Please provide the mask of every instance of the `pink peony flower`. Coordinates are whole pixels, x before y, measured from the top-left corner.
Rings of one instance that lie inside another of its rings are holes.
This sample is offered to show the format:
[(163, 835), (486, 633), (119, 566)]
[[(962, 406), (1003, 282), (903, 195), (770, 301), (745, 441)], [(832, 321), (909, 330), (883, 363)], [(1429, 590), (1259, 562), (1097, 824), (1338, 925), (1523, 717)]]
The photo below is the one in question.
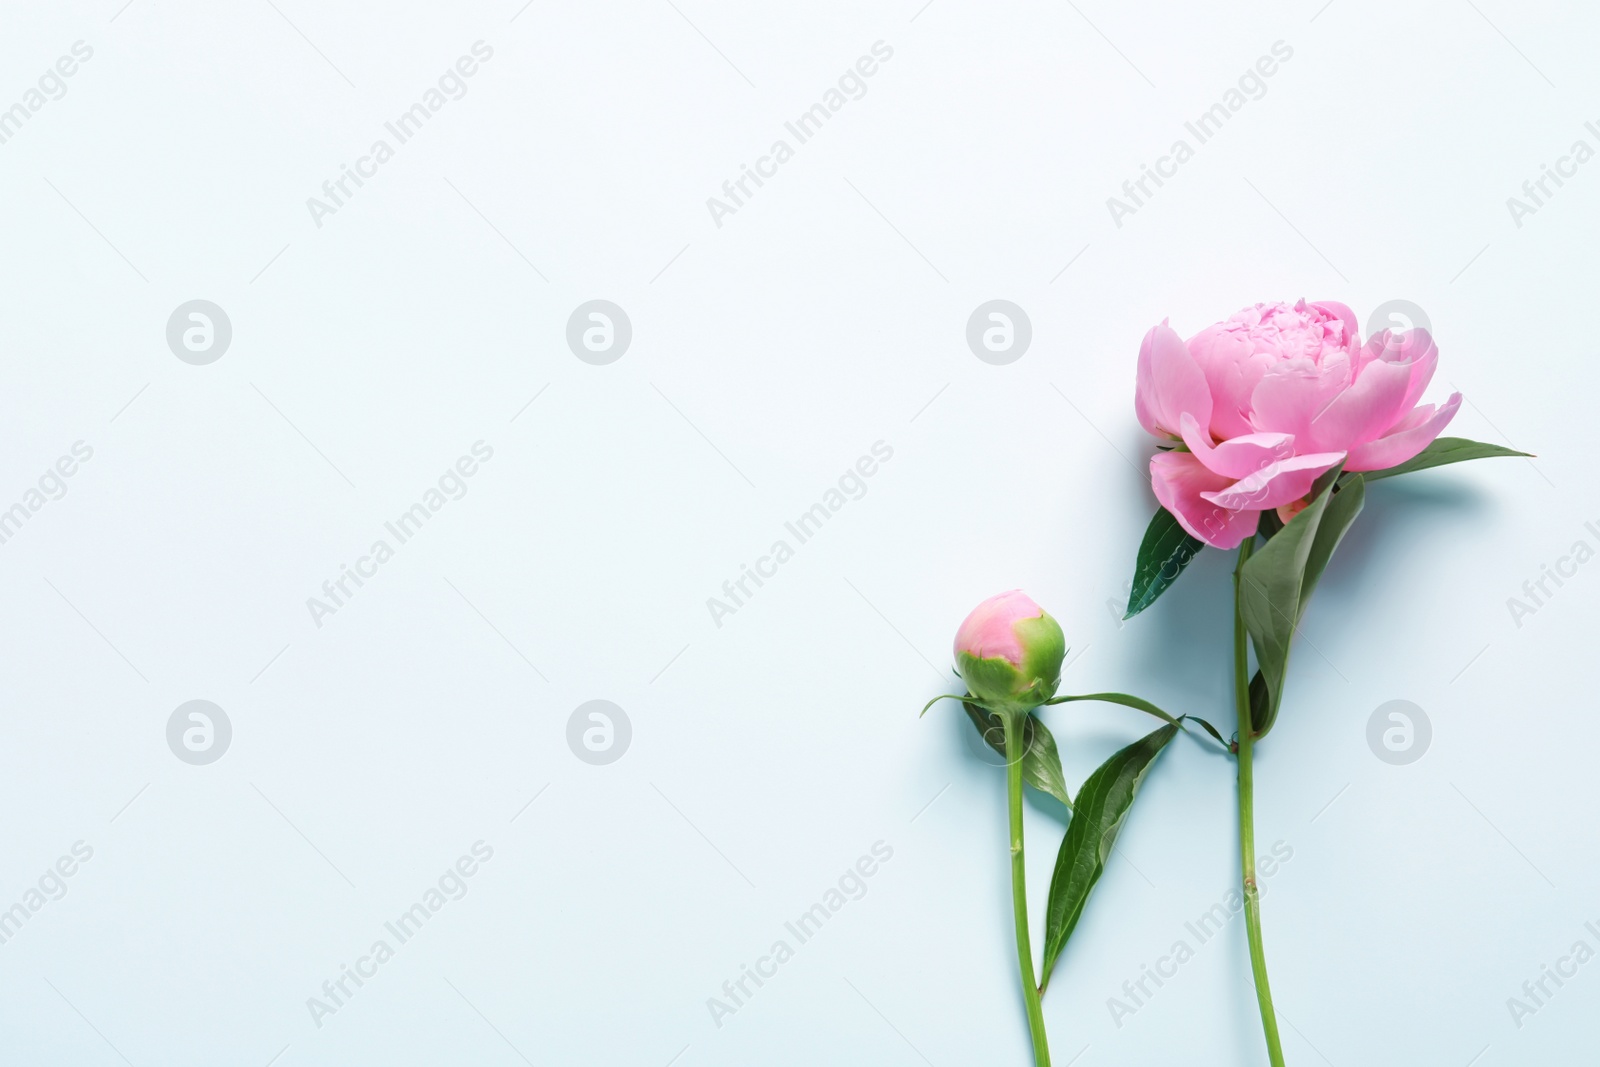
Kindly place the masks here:
[(1139, 355), (1135, 409), (1148, 432), (1185, 448), (1159, 453), (1151, 461), (1152, 486), (1159, 501), (1190, 534), (1218, 548), (1235, 548), (1256, 529), (1261, 511), (1278, 508), (1285, 518), (1300, 510), (1316, 478), (1343, 460), (1348, 472), (1379, 470), (1407, 461), (1429, 446), (1454, 416), (1462, 398), (1455, 393), (1441, 406), (1418, 403), (1436, 368), (1438, 348), (1422, 328), (1399, 334), (1386, 330), (1362, 345), (1354, 313), (1342, 303), (1300, 301), (1297, 305), (1261, 304), (1246, 309), (1184, 341), (1164, 322), (1146, 334)]
[(1064, 636), (1057, 622), (1019, 589), (992, 596), (976, 607), (961, 624), (954, 643), (954, 652), (959, 670), (971, 694), (993, 711), (1014, 707), (1029, 711), (1054, 695), (1065, 652)]

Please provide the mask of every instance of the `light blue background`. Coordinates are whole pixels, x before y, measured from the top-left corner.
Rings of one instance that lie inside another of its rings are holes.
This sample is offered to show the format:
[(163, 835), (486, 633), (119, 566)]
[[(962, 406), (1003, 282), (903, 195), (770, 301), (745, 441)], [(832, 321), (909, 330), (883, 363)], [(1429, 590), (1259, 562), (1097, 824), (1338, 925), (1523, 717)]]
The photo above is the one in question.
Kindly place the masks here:
[[(1138, 338), (1165, 317), (1185, 336), (1255, 300), (1340, 298), (1363, 314), (1395, 297), (1426, 308), (1443, 353), (1431, 400), (1458, 386), (1468, 400), (1449, 432), (1538, 452), (1379, 484), (1309, 610), (1282, 720), (1258, 754), (1258, 841), (1294, 849), (1265, 891), (1265, 933), (1291, 1064), (1501, 1066), (1591, 1059), (1600, 964), (1588, 965), (1519, 1029), (1505, 1003), (1597, 921), (1594, 626), (1600, 564), (1589, 563), (1519, 628), (1505, 604), (1600, 519), (1592, 469), (1600, 164), (1588, 164), (1518, 228), (1505, 203), (1600, 118), (1595, 19), (1560, 5), (1491, 2), (1178, 5), (905, 3), (340, 4), (107, 2), (8, 4), (0, 44), (0, 108), (82, 39), (95, 55), (0, 151), (0, 507), (9, 507), (78, 439), (95, 455), (0, 551), (0, 908), (82, 839), (95, 854), (0, 952), (0, 1059), (21, 1064), (868, 1064), (1027, 1062), (1010, 928), (1002, 775), (969, 746), (955, 706), (915, 713), (947, 685), (950, 635), (983, 596), (1021, 585), (1061, 620), (1074, 651), (1067, 689), (1121, 688), (1229, 726), (1227, 558), (1207, 552), (1155, 608), (1124, 626), (1114, 621), (1152, 503), (1131, 399)], [(1106, 1005), (1237, 881), (1231, 763), (1181, 738), (1155, 768), (1044, 1005), (1058, 1066), (1265, 1063), (1238, 920), (1119, 1028)], [(305, 1004), (479, 839), (494, 857), (340, 1012), (315, 1026)], [(304, 603), (481, 439), (495, 457), (321, 629)], [(1105, 203), (1281, 39), (1294, 56), (1137, 214), (1114, 225)], [(494, 57), (320, 229), (305, 205), (479, 39)], [(894, 456), (744, 607), (715, 627), (705, 605), (880, 439)], [(894, 858), (723, 1027), (705, 1006), (880, 839)], [(880, 39), (894, 57), (720, 229), (705, 206)], [(1128, 711), (1084, 706), (1049, 711), (1072, 783), (1151, 724)], [(567, 716), (591, 698), (619, 703), (634, 727), (631, 748), (610, 766), (585, 765), (566, 747)], [(196, 297), (227, 309), (234, 341), (216, 364), (189, 366), (165, 347), (168, 314)], [(191, 698), (226, 708), (235, 734), (222, 760), (193, 768), (166, 748), (167, 716)], [(627, 309), (633, 345), (609, 367), (581, 363), (564, 344), (572, 309), (598, 297)], [(1366, 748), (1367, 717), (1388, 699), (1416, 701), (1435, 729), (1422, 761), (1389, 767)], [(1026, 309), (1034, 338), (1022, 360), (992, 367), (966, 348), (967, 315), (996, 297)], [(1030, 891), (1039, 917), (1062, 814), (1031, 803)]]

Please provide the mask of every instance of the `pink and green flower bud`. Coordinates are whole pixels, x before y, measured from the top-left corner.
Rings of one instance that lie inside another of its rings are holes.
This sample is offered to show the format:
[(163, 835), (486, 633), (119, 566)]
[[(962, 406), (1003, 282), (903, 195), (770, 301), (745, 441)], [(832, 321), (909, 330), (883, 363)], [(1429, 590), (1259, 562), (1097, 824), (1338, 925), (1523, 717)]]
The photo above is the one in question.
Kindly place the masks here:
[(971, 612), (958, 630), (954, 647), (957, 667), (973, 699), (994, 712), (1020, 711), (1028, 713), (1055, 695), (1066, 649), (1063, 632), (1055, 620), (1020, 590), (1013, 590), (987, 599)]

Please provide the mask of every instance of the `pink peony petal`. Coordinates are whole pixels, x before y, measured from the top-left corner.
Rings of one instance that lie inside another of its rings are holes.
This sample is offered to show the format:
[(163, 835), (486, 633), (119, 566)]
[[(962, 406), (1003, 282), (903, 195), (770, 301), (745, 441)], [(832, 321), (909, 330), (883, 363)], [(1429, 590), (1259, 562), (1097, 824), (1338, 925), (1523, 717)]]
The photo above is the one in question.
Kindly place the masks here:
[(1402, 411), (1409, 411), (1419, 402), (1435, 372), (1438, 360), (1438, 349), (1428, 331), (1419, 328), (1412, 331), (1408, 338), (1401, 343), (1402, 351), (1408, 358), (1412, 367), (1412, 380), (1402, 407)]
[(1180, 419), (1180, 429), (1186, 445), (1211, 472), (1233, 478), (1242, 478), (1274, 462), (1293, 456), (1294, 438), (1290, 435), (1278, 433), (1251, 433), (1230, 439), (1213, 446), (1208, 433), (1203, 432), (1193, 416), (1186, 413)]
[(1337, 394), (1312, 420), (1308, 442), (1320, 450), (1344, 451), (1382, 436), (1408, 409), (1403, 403), (1413, 378), (1413, 366), (1407, 362), (1394, 362), (1380, 358), (1367, 363), (1360, 370), (1351, 386)]
[(1209, 431), (1220, 440), (1252, 433), (1253, 429), (1249, 421), (1250, 401), (1253, 390), (1272, 362), (1271, 355), (1254, 353), (1247, 333), (1241, 328), (1234, 328), (1228, 323), (1219, 323), (1205, 329), (1188, 341), (1187, 348), (1204, 373), (1214, 404)]
[(1202, 493), (1225, 487), (1232, 480), (1207, 470), (1193, 454), (1181, 452), (1163, 452), (1152, 457), (1150, 469), (1153, 489), (1160, 504), (1174, 515), (1187, 532), (1215, 548), (1233, 549), (1256, 530), (1259, 520), (1259, 511), (1234, 511), (1203, 500)]
[(1438, 347), (1427, 330), (1417, 328), (1399, 333), (1385, 330), (1371, 338), (1361, 351), (1359, 358), (1360, 368), (1377, 360), (1410, 365), (1411, 379), (1401, 411), (1409, 411), (1417, 404), (1435, 372), (1438, 359)]
[(1353, 471), (1381, 470), (1403, 463), (1419, 454), (1444, 430), (1459, 408), (1462, 394), (1455, 393), (1435, 412), (1430, 405), (1421, 406), (1404, 419), (1389, 435), (1356, 447), (1350, 453), (1347, 469)]
[(1424, 404), (1414, 408), (1393, 426), (1385, 435), (1386, 437), (1402, 431), (1409, 430), (1421, 425), (1432, 417), (1436, 409), (1433, 404)]
[(1342, 384), (1307, 358), (1294, 358), (1277, 363), (1262, 377), (1252, 393), (1251, 403), (1253, 428), (1257, 431), (1287, 433), (1296, 437), (1309, 439), (1312, 421), (1339, 392)]
[(1180, 417), (1186, 412), (1191, 414), (1203, 425), (1209, 425), (1212, 413), (1212, 402), (1204, 374), (1179, 336), (1164, 323), (1151, 329), (1144, 338), (1138, 359), (1135, 407), (1140, 423), (1152, 434), (1159, 437), (1179, 437)]
[(1021, 590), (1012, 590), (991, 597), (979, 604), (961, 624), (954, 642), (954, 653), (966, 652), (980, 659), (1003, 657), (1014, 665), (1020, 666), (1025, 654), (1014, 626), (1019, 620), (1038, 617), (1045, 612)]
[(1307, 495), (1317, 477), (1340, 462), (1345, 456), (1343, 452), (1325, 452), (1292, 457), (1275, 463), (1233, 483), (1225, 488), (1200, 492), (1201, 498), (1224, 508), (1239, 510), (1263, 510), (1280, 507)]
[(1360, 325), (1353, 310), (1345, 304), (1335, 301), (1313, 301), (1310, 306), (1318, 308), (1343, 321), (1344, 327), (1344, 338), (1346, 346), (1352, 350), (1360, 346)]

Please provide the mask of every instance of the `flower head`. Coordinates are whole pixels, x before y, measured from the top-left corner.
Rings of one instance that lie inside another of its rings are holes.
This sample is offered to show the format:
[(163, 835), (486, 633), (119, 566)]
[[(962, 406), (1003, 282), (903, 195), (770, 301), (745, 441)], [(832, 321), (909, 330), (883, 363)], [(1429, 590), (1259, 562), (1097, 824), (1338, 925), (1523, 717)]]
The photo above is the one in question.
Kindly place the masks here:
[(958, 669), (972, 696), (991, 711), (1016, 710), (1030, 711), (1055, 695), (1065, 651), (1064, 635), (1056, 621), (1019, 589), (989, 597), (972, 611), (960, 626), (953, 645)]
[(1287, 513), (1304, 500), (1318, 476), (1343, 461), (1345, 471), (1376, 471), (1407, 461), (1427, 447), (1453, 417), (1462, 399), (1455, 393), (1439, 408), (1418, 403), (1437, 366), (1438, 350), (1427, 330), (1384, 331), (1362, 344), (1354, 313), (1342, 303), (1301, 301), (1296, 304), (1259, 304), (1209, 327), (1185, 343), (1165, 322), (1147, 333), (1139, 355), (1135, 413), (1149, 432), (1182, 447), (1155, 455), (1150, 467), (1157, 500), (1194, 536), (1216, 547), (1232, 548), (1256, 530), (1260, 511), (1282, 508)]

